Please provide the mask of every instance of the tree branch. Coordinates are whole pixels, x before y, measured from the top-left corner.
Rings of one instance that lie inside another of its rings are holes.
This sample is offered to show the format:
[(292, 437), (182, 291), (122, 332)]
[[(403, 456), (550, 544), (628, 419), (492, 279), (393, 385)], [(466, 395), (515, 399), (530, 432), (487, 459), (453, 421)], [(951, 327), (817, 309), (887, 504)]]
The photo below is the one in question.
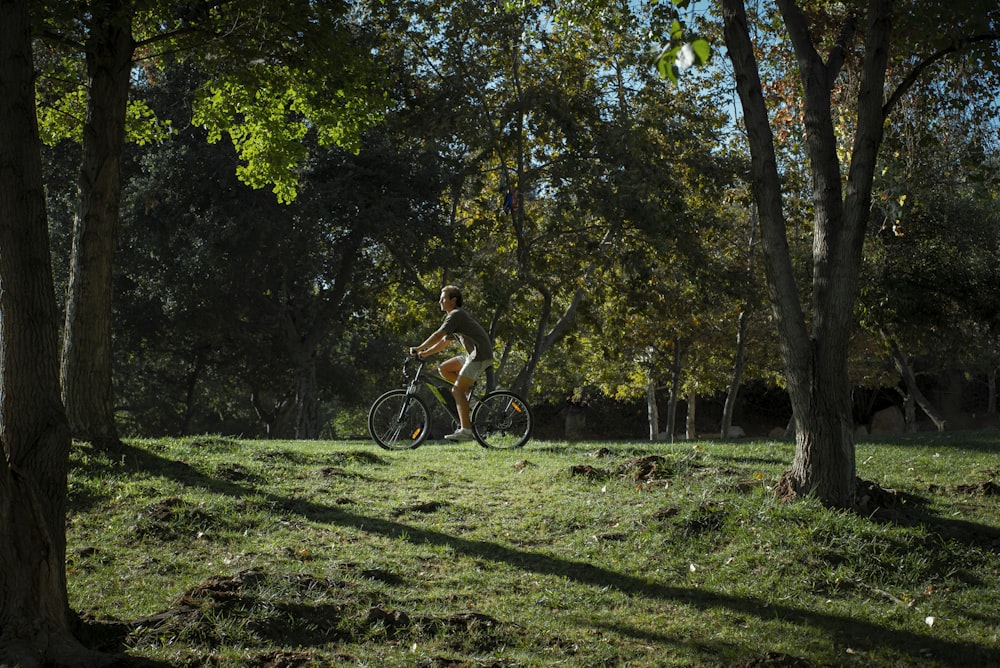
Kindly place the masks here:
[(849, 50), (849, 45), (857, 31), (859, 16), (856, 11), (852, 11), (846, 18), (842, 26), (836, 42), (830, 52), (827, 62), (827, 67), (831, 84), (837, 77), (844, 63), (845, 57)]
[(924, 71), (943, 59), (975, 43), (1000, 40), (1000, 34), (993, 32), (976, 35), (961, 39), (955, 43), (939, 50), (917, 64), (893, 91), (888, 100), (882, 107), (883, 118), (887, 118), (893, 108), (917, 81)]

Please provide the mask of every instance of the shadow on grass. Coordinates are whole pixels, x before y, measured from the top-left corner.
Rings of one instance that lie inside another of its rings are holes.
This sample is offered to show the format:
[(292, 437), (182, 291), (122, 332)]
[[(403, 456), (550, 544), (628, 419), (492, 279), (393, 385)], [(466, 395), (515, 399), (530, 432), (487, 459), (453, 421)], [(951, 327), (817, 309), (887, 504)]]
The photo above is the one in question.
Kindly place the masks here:
[(979, 430), (959, 430), (955, 431), (879, 434), (862, 437), (857, 440), (857, 446), (882, 445), (896, 446), (910, 444), (922, 446), (931, 446), (976, 452), (991, 453), (995, 454), (1000, 453), (1000, 429), (981, 429)]
[[(836, 630), (836, 639), (854, 648), (888, 647), (913, 661), (912, 665), (924, 664), (932, 655), (937, 665), (962, 666), (1000, 666), (1000, 652), (995, 648), (891, 628), (865, 620), (770, 602), (759, 598), (735, 596), (696, 588), (657, 583), (583, 562), (568, 560), (514, 548), (490, 541), (470, 540), (392, 520), (351, 512), (342, 508), (266, 494), (250, 486), (207, 476), (186, 464), (126, 444), (122, 450), (123, 462), (142, 470), (154, 470), (172, 476), (188, 485), (197, 485), (216, 493), (238, 496), (254, 494), (268, 496), (278, 505), (311, 521), (336, 525), (414, 543), (445, 547), (475, 559), (498, 562), (532, 573), (557, 576), (595, 587), (612, 587), (623, 593), (652, 600), (686, 605), (699, 610), (721, 610), (769, 621), (782, 620), (797, 625)], [(934, 532), (942, 526), (963, 536), (999, 533), (994, 527), (910, 513), (912, 517), (918, 517)], [(616, 631), (636, 638), (676, 644), (677, 639), (643, 630), (616, 626)]]

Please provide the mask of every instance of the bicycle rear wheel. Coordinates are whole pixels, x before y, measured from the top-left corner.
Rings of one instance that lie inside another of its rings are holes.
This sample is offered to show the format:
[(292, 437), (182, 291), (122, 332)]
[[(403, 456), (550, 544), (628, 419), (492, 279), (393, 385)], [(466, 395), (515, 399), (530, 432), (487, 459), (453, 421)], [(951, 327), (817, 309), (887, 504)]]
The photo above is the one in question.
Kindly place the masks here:
[(406, 390), (398, 389), (384, 393), (374, 402), (369, 412), (368, 421), (369, 433), (380, 447), (390, 450), (402, 450), (415, 448), (422, 444), (429, 434), (429, 419), (430, 413), (426, 404), (419, 396), (407, 394)]
[(533, 423), (529, 407), (520, 397), (511, 392), (502, 390), (490, 393), (483, 397), (473, 410), (471, 418), (473, 434), (481, 446), (492, 449), (511, 449), (520, 448), (529, 440)]

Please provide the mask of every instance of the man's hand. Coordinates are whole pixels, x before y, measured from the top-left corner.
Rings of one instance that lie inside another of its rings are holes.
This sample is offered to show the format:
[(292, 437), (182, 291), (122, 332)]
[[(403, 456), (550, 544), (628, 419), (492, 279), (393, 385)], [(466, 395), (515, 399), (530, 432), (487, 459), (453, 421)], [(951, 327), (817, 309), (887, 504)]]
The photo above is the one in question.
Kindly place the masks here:
[(410, 347), (408, 350), (409, 355), (419, 358), (421, 357), (416, 347)]

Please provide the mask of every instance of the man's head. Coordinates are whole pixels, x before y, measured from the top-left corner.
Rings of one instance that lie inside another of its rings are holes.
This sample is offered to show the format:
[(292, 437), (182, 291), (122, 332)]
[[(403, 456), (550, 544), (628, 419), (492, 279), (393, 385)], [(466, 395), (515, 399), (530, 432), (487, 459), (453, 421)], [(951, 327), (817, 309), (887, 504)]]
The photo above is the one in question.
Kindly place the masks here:
[(458, 308), (462, 306), (463, 301), (461, 289), (454, 285), (449, 285), (442, 288), (439, 302), (443, 310), (452, 310), (445, 307), (449, 305), (454, 308)]

